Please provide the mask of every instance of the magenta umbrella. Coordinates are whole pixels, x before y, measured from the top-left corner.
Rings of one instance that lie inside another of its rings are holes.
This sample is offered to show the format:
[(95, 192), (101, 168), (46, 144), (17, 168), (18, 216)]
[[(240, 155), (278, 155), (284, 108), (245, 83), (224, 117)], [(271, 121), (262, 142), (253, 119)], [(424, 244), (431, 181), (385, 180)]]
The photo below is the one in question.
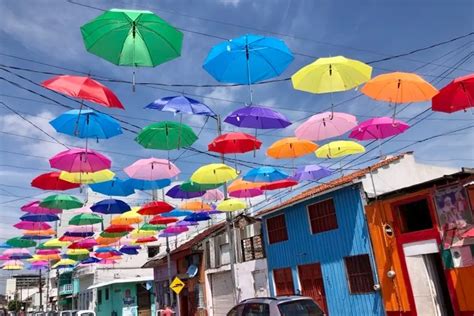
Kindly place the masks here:
[(224, 197), (224, 195), (220, 190), (216, 189), (209, 189), (211, 190), (207, 190), (205, 194), (201, 198), (205, 201), (218, 201), (223, 199)]
[(37, 251), (36, 249), (36, 254), (41, 255), (52, 255), (61, 253), (62, 252), (58, 249), (38, 249)]
[(334, 112), (325, 112), (318, 114), (312, 116), (298, 127), (295, 131), (296, 137), (313, 141), (317, 141), (342, 135), (357, 126), (357, 121), (355, 116), (346, 113)]
[(25, 221), (21, 221), (12, 226), (16, 227), (14, 228), (29, 230), (44, 230), (51, 229), (51, 226), (48, 224), (44, 222), (37, 222)]
[(136, 161), (131, 165), (124, 169), (125, 173), (130, 177), (136, 179), (151, 181), (152, 180), (169, 179), (175, 177), (180, 173), (180, 169), (176, 167), (173, 163), (166, 159), (158, 159), (153, 157), (146, 159), (141, 159)]
[(77, 148), (74, 148), (58, 153), (49, 160), (51, 167), (61, 170), (69, 172), (84, 172), (82, 173), (91, 172), (96, 172), (101, 170), (110, 169), (111, 165), (111, 160), (105, 156), (95, 151), (88, 149)]
[(33, 266), (45, 267), (49, 265), (49, 262), (44, 260), (44, 261), (42, 260), (40, 261), (36, 261), (30, 264)]
[(22, 206), (21, 209), (22, 211), (27, 212), (33, 214), (58, 214), (62, 213), (62, 209), (53, 209), (45, 208), (38, 205), (42, 202), (40, 201), (32, 201)]
[(168, 226), (165, 230), (161, 231), (164, 233), (179, 234), (187, 231), (190, 229), (186, 226), (181, 226), (171, 225), (173, 226)]
[(359, 140), (365, 140), (384, 139), (402, 133), (409, 128), (409, 125), (405, 122), (388, 117), (380, 117), (367, 120), (361, 123), (356, 127), (352, 131), (348, 137)]
[(8, 255), (1, 254), (0, 257), (0, 261), (3, 261), (10, 260), (10, 256)]
[(257, 188), (247, 188), (249, 189), (238, 190), (234, 190), (236, 191), (229, 192), (229, 196), (237, 198), (249, 198), (259, 196), (264, 194), (264, 193), (261, 189)]

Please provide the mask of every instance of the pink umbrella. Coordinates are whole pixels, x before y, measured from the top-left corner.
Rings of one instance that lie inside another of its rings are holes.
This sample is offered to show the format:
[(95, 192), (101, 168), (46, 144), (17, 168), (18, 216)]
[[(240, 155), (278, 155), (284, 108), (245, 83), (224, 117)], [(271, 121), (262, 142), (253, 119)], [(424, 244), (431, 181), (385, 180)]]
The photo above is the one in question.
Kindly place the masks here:
[(61, 170), (69, 172), (94, 172), (106, 169), (110, 169), (111, 165), (111, 160), (105, 156), (95, 151), (88, 149), (77, 148), (73, 148), (68, 150), (58, 153), (49, 160), (51, 167)]
[(348, 137), (359, 140), (365, 140), (382, 139), (396, 135), (402, 133), (409, 128), (409, 125), (404, 122), (388, 117), (380, 117), (367, 120), (361, 123), (356, 127), (352, 131)]
[(41, 255), (52, 255), (61, 253), (62, 252), (58, 249), (38, 249), (36, 252), (36, 254)]
[(48, 224), (44, 222), (37, 222), (25, 221), (21, 221), (12, 226), (16, 227), (14, 228), (29, 230), (44, 230), (51, 229), (51, 226)]
[(42, 261), (36, 261), (31, 264), (33, 266), (48, 266), (49, 264), (49, 262), (47, 261), (40, 260)]
[(5, 262), (4, 262), (2, 266), (4, 267), (5, 266), (22, 266), (24, 265), (22, 261), (18, 260), (9, 260)]
[(93, 226), (86, 225), (84, 226), (79, 226), (69, 225), (66, 230), (67, 232), (76, 233), (84, 233), (95, 232), (96, 230), (97, 229)]
[(317, 141), (342, 135), (352, 129), (358, 124), (355, 116), (346, 113), (334, 112), (335, 113), (325, 112), (318, 114), (312, 116), (295, 130), (295, 135), (299, 138), (313, 141)]
[(58, 214), (62, 213), (62, 209), (52, 209), (41, 207), (39, 205), (41, 201), (32, 201), (22, 206), (21, 209), (22, 211), (27, 212), (33, 214)]
[(224, 197), (224, 195), (220, 190), (216, 189), (210, 189), (212, 190), (207, 190), (205, 194), (201, 198), (205, 201), (218, 201), (223, 199)]
[(230, 192), (229, 191), (229, 195), (232, 197), (239, 198), (249, 198), (259, 196), (264, 194), (264, 193), (261, 189), (257, 188), (251, 188), (242, 190), (237, 190)]
[(5, 250), (3, 253), (3, 255), (7, 255), (10, 256), (15, 255), (30, 254), (28, 250), (24, 248), (12, 248)]
[(5, 261), (10, 259), (10, 256), (2, 254), (0, 256), (0, 261)]
[(181, 226), (171, 225), (173, 226), (169, 226), (164, 230), (163, 231), (164, 233), (179, 234), (187, 231), (190, 229), (186, 226)]
[(181, 172), (173, 163), (166, 159), (149, 158), (147, 159), (142, 159), (138, 160), (129, 166), (124, 169), (125, 173), (130, 177), (135, 179), (146, 180), (150, 181), (151, 180), (168, 179), (172, 178), (176, 176)]

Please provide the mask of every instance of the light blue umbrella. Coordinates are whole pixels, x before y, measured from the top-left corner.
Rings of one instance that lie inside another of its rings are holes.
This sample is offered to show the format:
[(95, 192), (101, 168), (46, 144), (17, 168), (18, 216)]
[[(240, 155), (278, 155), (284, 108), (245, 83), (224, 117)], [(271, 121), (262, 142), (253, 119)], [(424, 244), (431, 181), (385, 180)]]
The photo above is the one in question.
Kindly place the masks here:
[(128, 180), (122, 180), (118, 178), (114, 178), (113, 180), (95, 184), (90, 184), (89, 187), (95, 192), (110, 196), (128, 196), (135, 193), (134, 188)]
[(171, 180), (170, 179), (150, 180), (130, 179), (126, 180), (126, 181), (129, 185), (135, 189), (140, 190), (154, 190), (163, 188), (171, 184)]
[(163, 217), (182, 217), (187, 216), (193, 214), (193, 212), (192, 211), (188, 211), (184, 210), (175, 209), (170, 212), (159, 214)]
[(177, 114), (183, 114), (181, 113), (189, 114), (209, 116), (215, 117), (216, 115), (208, 106), (194, 99), (184, 96), (171, 96), (158, 99), (144, 107), (148, 109), (153, 109), (161, 111), (170, 112)]
[(122, 130), (118, 121), (108, 115), (90, 110), (71, 110), (62, 114), (50, 122), (50, 123), (57, 132), (81, 138), (86, 138), (107, 139), (122, 134)]
[(254, 168), (249, 171), (243, 176), (243, 180), (247, 181), (256, 182), (272, 182), (287, 179), (289, 176), (285, 173), (275, 168), (271, 167), (260, 167), (258, 168)]

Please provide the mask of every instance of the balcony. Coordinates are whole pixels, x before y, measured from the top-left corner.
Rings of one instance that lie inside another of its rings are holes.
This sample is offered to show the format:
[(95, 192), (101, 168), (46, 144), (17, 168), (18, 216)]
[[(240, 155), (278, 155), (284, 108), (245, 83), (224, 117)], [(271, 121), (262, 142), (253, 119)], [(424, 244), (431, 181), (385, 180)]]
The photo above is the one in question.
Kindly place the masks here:
[(73, 293), (73, 284), (64, 284), (59, 287), (59, 295), (69, 295)]

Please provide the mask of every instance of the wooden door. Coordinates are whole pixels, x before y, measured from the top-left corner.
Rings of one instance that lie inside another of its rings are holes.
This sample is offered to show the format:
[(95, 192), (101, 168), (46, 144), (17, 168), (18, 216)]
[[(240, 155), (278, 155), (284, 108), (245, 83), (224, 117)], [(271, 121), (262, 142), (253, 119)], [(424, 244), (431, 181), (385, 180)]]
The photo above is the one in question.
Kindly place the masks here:
[(137, 294), (138, 316), (151, 316), (151, 300), (149, 291), (146, 289), (144, 284), (136, 284)]
[(302, 265), (298, 266), (298, 271), (301, 287), (302, 295), (310, 297), (314, 299), (327, 315), (328, 315), (327, 305), (322, 274), (321, 267), (319, 263), (315, 263), (311, 264)]
[(283, 268), (279, 269), (274, 269), (273, 272), (275, 287), (276, 295), (280, 296), (287, 295), (294, 295), (294, 286), (291, 268)]

